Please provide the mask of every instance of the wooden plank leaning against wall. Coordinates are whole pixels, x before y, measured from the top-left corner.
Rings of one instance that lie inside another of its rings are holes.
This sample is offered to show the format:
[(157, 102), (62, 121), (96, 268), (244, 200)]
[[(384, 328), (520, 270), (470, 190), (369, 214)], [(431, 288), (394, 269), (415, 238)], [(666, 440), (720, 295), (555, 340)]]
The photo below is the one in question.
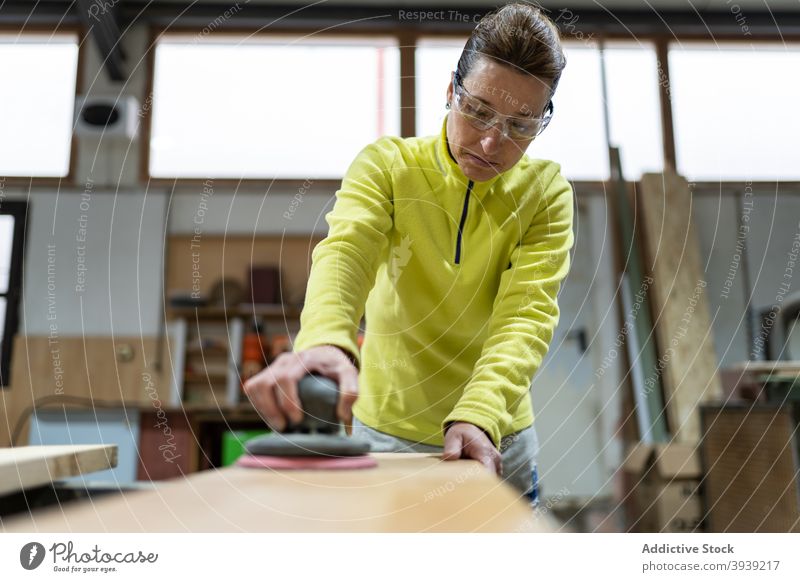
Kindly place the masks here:
[(662, 174), (645, 174), (639, 184), (637, 213), (642, 219), (643, 246), (646, 266), (654, 281), (649, 290), (653, 310), (654, 326), (659, 353), (658, 368), (661, 372), (666, 406), (671, 434), (680, 443), (696, 443), (700, 437), (699, 405), (720, 397), (722, 392), (713, 340), (712, 319), (707, 298), (708, 289), (692, 218), (692, 193), (686, 179), (669, 171)]

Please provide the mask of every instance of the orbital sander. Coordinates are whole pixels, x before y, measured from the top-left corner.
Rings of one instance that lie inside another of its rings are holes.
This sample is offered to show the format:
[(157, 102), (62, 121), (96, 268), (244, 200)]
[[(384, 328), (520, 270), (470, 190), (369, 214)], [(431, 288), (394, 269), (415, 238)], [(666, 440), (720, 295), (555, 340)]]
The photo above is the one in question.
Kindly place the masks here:
[(272, 433), (249, 440), (245, 444), (246, 454), (238, 459), (237, 465), (252, 468), (285, 469), (293, 470), (306, 469), (354, 469), (374, 467), (378, 461), (367, 455), (371, 445), (365, 440), (344, 435), (342, 425), (336, 414), (339, 390), (335, 382), (321, 375), (308, 374), (298, 382), (298, 394), (303, 413), (303, 420), (297, 424), (288, 424), (285, 431)]

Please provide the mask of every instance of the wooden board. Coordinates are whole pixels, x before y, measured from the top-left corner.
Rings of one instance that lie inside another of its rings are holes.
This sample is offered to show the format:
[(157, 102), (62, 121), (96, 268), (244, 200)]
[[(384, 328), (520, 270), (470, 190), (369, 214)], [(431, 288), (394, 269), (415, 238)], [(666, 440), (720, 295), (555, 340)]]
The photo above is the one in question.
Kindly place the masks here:
[(709, 290), (701, 264), (699, 248), (692, 221), (692, 197), (686, 180), (674, 173), (643, 175), (639, 191), (637, 214), (642, 219), (645, 263), (654, 281), (649, 290), (652, 303), (659, 357), (658, 367), (662, 370), (662, 382), (671, 432), (678, 442), (695, 443), (700, 435), (698, 405), (720, 397), (722, 392), (713, 340), (710, 312), (706, 295)]
[(64, 445), (62, 446), (34, 446), (7, 448), (0, 449), (0, 494), (6, 494), (43, 485), (66, 478), (117, 467), (117, 445)]
[(474, 461), (443, 461), (433, 454), (374, 454), (380, 464), (377, 468), (345, 471), (274, 471), (233, 467), (199, 473), (186, 478), (161, 483), (155, 491), (126, 493), (3, 521), (5, 532), (380, 532), (525, 532), (551, 531), (551, 522), (536, 516), (511, 488)]
[(791, 361), (786, 360), (782, 361), (748, 361), (736, 363), (732, 368), (736, 370), (756, 373), (792, 376), (800, 376), (800, 361)]

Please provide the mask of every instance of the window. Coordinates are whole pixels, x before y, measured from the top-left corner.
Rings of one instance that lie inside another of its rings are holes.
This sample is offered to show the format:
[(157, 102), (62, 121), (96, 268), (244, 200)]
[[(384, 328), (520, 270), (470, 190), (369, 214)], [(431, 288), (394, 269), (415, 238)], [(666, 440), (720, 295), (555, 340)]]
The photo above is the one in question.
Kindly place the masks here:
[(446, 113), (446, 92), (452, 73), (456, 67), (467, 37), (446, 39), (422, 39), (418, 41), (415, 57), (416, 77), (415, 76), (416, 134), (420, 136), (435, 135), (439, 133)]
[(319, 35), (306, 38), (281, 36), (181, 35), (163, 35), (156, 48), (149, 170), (152, 177), (171, 178), (285, 178), (290, 179), (341, 178), (358, 151), (384, 134), (399, 135), (399, 49), (394, 38), (348, 38)]
[(550, 159), (561, 164), (563, 174), (570, 180), (592, 180), (605, 179), (610, 175), (605, 131), (599, 50), (585, 45), (564, 44), (567, 63), (554, 98), (554, 117), (547, 129), (534, 141), (527, 153), (532, 157)]
[[(561, 164), (566, 175), (572, 179), (594, 179), (603, 174), (607, 175), (607, 157), (604, 137), (600, 80), (599, 55), (596, 49), (565, 48), (569, 65), (562, 76), (555, 98), (555, 117), (545, 132), (533, 142), (527, 152), (530, 157), (553, 159)], [(455, 69), (467, 38), (444, 39), (429, 39), (419, 41), (416, 57), (416, 79), (417, 129), (418, 135), (428, 135), (439, 132), (445, 113), (445, 92), (451, 72)], [(577, 135), (581, 135), (582, 139), (573, 139)]]
[[(0, 387), (8, 385), (13, 338), (17, 331), (18, 317), (18, 307), (22, 284), (24, 226), (27, 208), (27, 202), (3, 200), (0, 195), (0, 333)], [(4, 185), (0, 180), (0, 186)]]
[(692, 179), (705, 181), (800, 179), (800, 165), (796, 137), (800, 132), (800, 117), (796, 112), (800, 99), (800, 51), (796, 46), (725, 44), (715, 45), (694, 43), (670, 47), (669, 65), (678, 171)]
[(611, 144), (619, 146), (623, 175), (626, 180), (639, 180), (643, 173), (664, 171), (664, 159), (659, 88), (659, 69), (655, 48), (650, 44), (628, 43), (610, 43), (603, 48), (607, 79)]
[[(527, 153), (530, 157), (551, 159), (560, 163), (565, 176), (574, 180), (600, 180), (609, 178), (609, 168), (604, 119), (600, 52), (595, 45), (564, 43), (567, 63), (554, 99), (555, 115), (548, 129), (532, 143)], [(626, 179), (639, 179), (643, 172), (663, 170), (663, 156), (656, 56), (653, 46), (630, 43), (616, 43), (605, 48), (606, 71), (608, 76), (610, 131), (612, 143), (620, 147)], [(424, 39), (419, 42), (416, 57), (416, 90), (417, 135), (429, 135), (439, 131), (446, 112), (444, 105), (447, 85), (467, 38), (448, 39)]]
[(66, 177), (69, 173), (71, 142), (78, 64), (78, 39), (76, 34), (20, 34), (0, 33), (0, 76), (3, 88), (0, 92), (0, 160), (0, 176), (17, 177)]

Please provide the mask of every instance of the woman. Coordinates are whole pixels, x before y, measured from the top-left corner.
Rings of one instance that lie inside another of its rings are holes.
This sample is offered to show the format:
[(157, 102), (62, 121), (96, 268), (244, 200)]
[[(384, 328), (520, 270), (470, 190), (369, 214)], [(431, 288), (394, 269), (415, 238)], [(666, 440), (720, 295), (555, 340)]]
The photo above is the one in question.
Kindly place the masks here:
[[(361, 151), (346, 173), (332, 213), (328, 214), (329, 234), (314, 250), (312, 269), (294, 353), (284, 355), (244, 386), (247, 394), (269, 423), (278, 430), (302, 418), (295, 383), (308, 372), (319, 372), (340, 384), (339, 417), (353, 426), (353, 433), (371, 440), (374, 450), (442, 452), (444, 460), (473, 457), (535, 501), (537, 444), (529, 388), (551, 340), (559, 315), (556, 293), (568, 271), (572, 234), (572, 190), (554, 162), (530, 159), (523, 153), (547, 125), (553, 110), (552, 98), (565, 63), (556, 27), (538, 10), (526, 4), (510, 4), (482, 19), (468, 41), (446, 90), (448, 112), (439, 135), (420, 138), (383, 137)], [(361, 352), (356, 342), (359, 323), (366, 310), (367, 328)]]

